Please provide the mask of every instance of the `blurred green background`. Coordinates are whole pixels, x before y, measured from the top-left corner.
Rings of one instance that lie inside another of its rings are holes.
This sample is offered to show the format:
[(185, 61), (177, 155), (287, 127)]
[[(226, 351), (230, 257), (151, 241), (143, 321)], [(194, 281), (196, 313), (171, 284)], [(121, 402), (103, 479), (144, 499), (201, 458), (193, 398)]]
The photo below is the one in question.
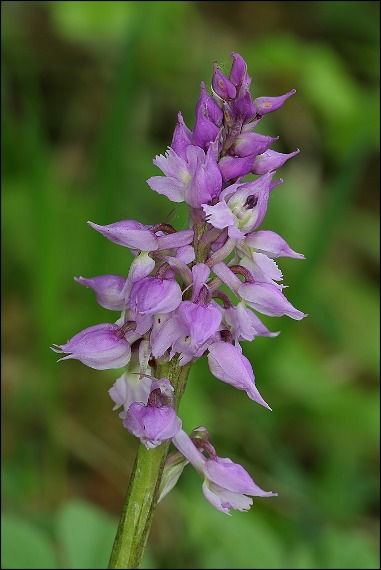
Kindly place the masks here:
[[(277, 112), (261, 121), (259, 132), (281, 136), (274, 149), (287, 153), (299, 147), (302, 152), (279, 171), (285, 183), (274, 191), (262, 228), (277, 231), (308, 260), (280, 260), (290, 301), (310, 316), (299, 323), (286, 318), (265, 320), (271, 330), (283, 330), (277, 339), (260, 338), (243, 346), (254, 367), (259, 390), (273, 408), (272, 414), (248, 399), (246, 395), (213, 378), (203, 361), (195, 365), (180, 409), (185, 429), (207, 425), (219, 454), (242, 464), (262, 488), (280, 492), (277, 499), (258, 499), (250, 512), (224, 516), (203, 499), (199, 476), (188, 466), (175, 490), (158, 506), (144, 562), (145, 568), (378, 568), (379, 502), (379, 367), (379, 193), (379, 2), (69, 2), (2, 2), (2, 65), (3, 397), (3, 478), (2, 568), (106, 568), (138, 442), (123, 429), (107, 392), (119, 373), (90, 370), (75, 360), (59, 364), (49, 345), (64, 342), (85, 327), (117, 318), (96, 304), (94, 294), (73, 282), (73, 275), (127, 274), (131, 257), (128, 251), (109, 242), (86, 226), (87, 219), (104, 224), (131, 217), (151, 225), (163, 221), (173, 205), (150, 190), (145, 180), (158, 172), (151, 160), (169, 145), (179, 109), (191, 128), (201, 79), (210, 84), (214, 58), (229, 68), (230, 51), (240, 52), (248, 63), (253, 96), (278, 95), (296, 87), (297, 93)], [(184, 209), (179, 207), (171, 221), (179, 228), (185, 226)]]

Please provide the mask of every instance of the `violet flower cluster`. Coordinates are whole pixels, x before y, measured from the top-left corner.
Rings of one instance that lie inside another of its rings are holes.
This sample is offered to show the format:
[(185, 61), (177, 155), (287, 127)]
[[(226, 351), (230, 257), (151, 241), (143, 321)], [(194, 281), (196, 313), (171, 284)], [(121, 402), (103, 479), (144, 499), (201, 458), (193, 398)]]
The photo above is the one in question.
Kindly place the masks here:
[[(182, 423), (177, 413), (174, 390), (169, 379), (157, 377), (158, 367), (174, 359), (183, 367), (206, 355), (210, 371), (216, 378), (245, 392), (249, 398), (267, 408), (272, 409), (258, 391), (252, 367), (241, 348), (241, 342), (254, 340), (256, 336), (276, 336), (261, 321), (257, 313), (278, 317), (285, 315), (300, 321), (306, 315), (291, 304), (283, 294), (282, 273), (274, 260), (282, 256), (300, 259), (304, 256), (292, 250), (282, 237), (270, 230), (258, 229), (264, 220), (271, 191), (283, 181), (274, 179), (276, 170), (300, 150), (285, 154), (269, 149), (277, 139), (254, 132), (264, 115), (279, 109), (295, 89), (281, 96), (252, 98), (249, 89), (251, 81), (245, 61), (238, 53), (232, 53), (233, 62), (229, 76), (224, 75), (215, 62), (210, 95), (202, 82), (193, 132), (187, 127), (180, 112), (171, 144), (166, 153), (155, 158), (153, 163), (164, 173), (147, 180), (150, 188), (175, 203), (186, 202), (189, 207), (189, 228), (177, 231), (171, 224), (144, 225), (134, 220), (123, 220), (104, 226), (89, 222), (91, 227), (116, 244), (130, 249), (134, 257), (128, 276), (108, 275), (75, 279), (79, 283), (93, 290), (100, 305), (108, 310), (122, 312), (119, 320), (92, 326), (78, 333), (65, 344), (53, 346), (53, 350), (66, 355), (59, 360), (76, 359), (96, 370), (125, 368), (109, 392), (125, 428), (139, 439), (150, 450), (170, 438), (179, 451), (168, 457), (162, 497), (173, 487), (186, 464), (191, 463), (203, 479), (203, 492), (208, 502), (226, 514), (231, 509), (246, 511), (252, 503), (252, 496), (273, 496), (258, 487), (243, 467), (217, 455), (205, 428), (196, 428), (189, 437), (182, 429)], [(244, 181), (248, 174), (256, 175), (255, 180)]]

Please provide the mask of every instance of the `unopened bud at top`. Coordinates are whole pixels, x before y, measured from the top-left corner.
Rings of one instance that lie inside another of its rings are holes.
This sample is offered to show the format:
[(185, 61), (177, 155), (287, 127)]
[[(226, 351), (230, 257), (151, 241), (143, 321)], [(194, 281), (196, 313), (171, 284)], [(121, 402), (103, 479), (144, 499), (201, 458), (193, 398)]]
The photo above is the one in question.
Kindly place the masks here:
[(214, 91), (220, 98), (224, 100), (231, 99), (235, 99), (237, 93), (236, 88), (232, 82), (222, 73), (217, 63), (218, 62), (214, 62), (214, 71), (212, 81), (212, 86)]
[(230, 56), (234, 59), (229, 77), (231, 82), (238, 88), (240, 85), (245, 84), (246, 88), (248, 89), (251, 79), (247, 75), (247, 65), (243, 58), (238, 53), (232, 52)]
[(196, 115), (201, 112), (204, 116), (208, 118), (217, 126), (221, 126), (223, 117), (223, 113), (221, 109), (217, 104), (213, 98), (207, 93), (204, 82), (201, 82), (200, 91), (200, 96), (196, 105)]
[(186, 150), (189, 145), (192, 144), (192, 133), (189, 128), (185, 124), (181, 112), (178, 112), (178, 122), (175, 128), (173, 136), (171, 145), (170, 145), (173, 150), (180, 158), (185, 159), (186, 157)]

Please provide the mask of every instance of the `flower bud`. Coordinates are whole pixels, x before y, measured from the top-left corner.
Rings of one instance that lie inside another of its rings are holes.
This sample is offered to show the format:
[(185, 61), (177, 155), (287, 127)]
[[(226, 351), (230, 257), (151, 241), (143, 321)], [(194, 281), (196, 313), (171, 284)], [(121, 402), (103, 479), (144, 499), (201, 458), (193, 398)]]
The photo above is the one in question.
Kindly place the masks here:
[(150, 394), (146, 405), (142, 402), (135, 402), (130, 405), (125, 419), (123, 425), (144, 444), (147, 449), (151, 449), (158, 446), (164, 441), (169, 439), (176, 435), (181, 428), (182, 423), (173, 406), (174, 404), (173, 388), (165, 377), (157, 380), (153, 381)]
[(240, 158), (229, 156), (225, 156), (219, 161), (218, 166), (223, 177), (226, 181), (238, 178), (249, 174), (253, 166), (254, 159), (254, 155), (253, 155)]
[(269, 497), (278, 495), (276, 493), (263, 491), (253, 480), (242, 466), (233, 462), (228, 458), (219, 457), (210, 443), (207, 447), (212, 449), (213, 453), (206, 459), (189, 436), (181, 429), (174, 437), (172, 441), (176, 447), (185, 458), (196, 470), (204, 480), (202, 488), (205, 498), (217, 509), (225, 514), (229, 514), (230, 509), (245, 511), (249, 509), (253, 502), (250, 496)]
[(134, 284), (131, 290), (130, 300), (131, 310), (144, 314), (148, 314), (169, 313), (178, 307), (182, 300), (182, 292), (180, 287), (174, 279), (167, 279), (155, 277), (147, 277)]
[(230, 81), (237, 87), (245, 83), (248, 90), (250, 83), (250, 79), (247, 75), (247, 65), (244, 59), (236, 52), (232, 52), (230, 56), (234, 59), (229, 77)]
[(104, 275), (91, 278), (75, 277), (75, 281), (87, 287), (89, 287), (95, 291), (97, 301), (99, 305), (107, 309), (119, 311), (126, 310), (128, 306), (121, 297), (121, 293), (126, 283), (126, 278), (118, 275)]
[(197, 113), (193, 136), (193, 144), (198, 146), (206, 150), (208, 149), (210, 143), (215, 140), (219, 132), (219, 127), (214, 124), (210, 119), (201, 112)]
[(124, 326), (120, 327), (115, 324), (101, 324), (87, 328), (76, 335), (65, 344), (61, 345), (53, 345), (52, 350), (58, 353), (69, 353), (58, 360), (77, 359), (89, 367), (100, 370), (119, 368), (124, 366), (129, 362), (131, 355), (131, 349), (130, 345), (125, 338)]
[(272, 137), (252, 132), (248, 132), (240, 134), (236, 139), (233, 148), (235, 154), (240, 157), (246, 157), (250, 155), (254, 156), (258, 156), (268, 150), (269, 148), (280, 137)]
[(221, 72), (219, 67), (215, 61), (214, 64), (214, 71), (212, 81), (212, 86), (215, 93), (223, 100), (232, 99), (236, 98), (236, 89), (233, 83)]
[(187, 333), (189, 335), (192, 345), (197, 346), (201, 346), (211, 337), (216, 333), (220, 325), (222, 317), (221, 312), (217, 306), (210, 304), (204, 305), (188, 301), (184, 301), (179, 306), (177, 312), (179, 318), (182, 324), (186, 327)]
[(173, 150), (180, 158), (185, 159), (186, 157), (186, 150), (189, 145), (192, 144), (192, 133), (189, 128), (185, 124), (181, 112), (178, 112), (178, 122), (175, 128), (173, 136), (171, 145), (170, 145)]
[(256, 114), (256, 110), (254, 106), (250, 92), (247, 91), (244, 95), (235, 100), (234, 105), (237, 113), (237, 110), (241, 118), (244, 122), (250, 121)]
[(230, 128), (234, 127), (235, 124), (238, 119), (237, 109), (235, 108), (234, 101), (232, 101), (230, 105), (227, 101), (223, 101), (223, 105), (222, 105), (224, 117), (225, 124)]
[(143, 378), (139, 378), (139, 366), (136, 366), (130, 369), (117, 379), (113, 386), (108, 392), (111, 398), (115, 404), (112, 410), (115, 410), (123, 406), (124, 410), (118, 416), (124, 419), (131, 404), (135, 402), (147, 403), (151, 388), (152, 380), (148, 377), (144, 376)]
[(207, 203), (219, 194), (222, 186), (222, 177), (216, 161), (215, 149), (211, 143), (205, 156), (202, 150), (192, 146), (188, 151), (189, 160), (195, 164), (195, 171), (194, 175), (187, 186), (185, 192), (185, 201), (193, 208), (201, 208), (202, 204)]
[(151, 230), (152, 226), (144, 225), (134, 220), (123, 220), (118, 222), (104, 226), (99, 225), (89, 221), (88, 224), (97, 231), (103, 235), (112, 242), (132, 249), (136, 249), (149, 252), (157, 249), (157, 238)]
[(243, 283), (238, 290), (238, 295), (245, 300), (248, 305), (262, 314), (277, 317), (284, 316), (288, 316), (293, 319), (300, 320), (307, 316), (307, 315), (295, 308), (286, 298), (276, 285), (269, 283), (260, 283)]
[(289, 159), (299, 154), (300, 150), (298, 149), (291, 153), (287, 154), (279, 153), (273, 150), (269, 150), (259, 155), (255, 158), (251, 172), (254, 174), (261, 175), (265, 174), (271, 171), (277, 170), (279, 168)]
[(196, 117), (200, 114), (206, 117), (211, 121), (218, 127), (220, 127), (222, 123), (223, 116), (223, 112), (212, 97), (207, 93), (204, 82), (201, 82), (200, 96), (196, 105)]
[(281, 107), (287, 98), (288, 98), (297, 92), (294, 89), (289, 92), (281, 96), (277, 97), (260, 97), (254, 100), (254, 105), (257, 114), (261, 116), (271, 112), (275, 111)]
[(220, 341), (212, 344), (208, 348), (209, 352), (208, 357), (208, 363), (212, 374), (222, 381), (232, 385), (240, 390), (244, 390), (251, 399), (271, 410), (268, 404), (264, 401), (256, 387), (254, 375), (250, 362), (242, 353), (239, 346), (235, 346), (227, 342)]

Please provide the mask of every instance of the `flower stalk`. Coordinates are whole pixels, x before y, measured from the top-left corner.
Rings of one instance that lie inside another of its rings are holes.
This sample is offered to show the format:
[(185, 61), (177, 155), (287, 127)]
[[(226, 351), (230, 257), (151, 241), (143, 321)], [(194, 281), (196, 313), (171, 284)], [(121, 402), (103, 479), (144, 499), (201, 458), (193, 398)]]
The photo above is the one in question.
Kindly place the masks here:
[[(169, 448), (170, 440), (166, 440), (154, 449), (148, 449), (140, 442), (129, 484), (112, 551), (108, 568), (113, 569), (129, 569), (138, 568), (141, 562), (150, 531), (153, 516), (159, 497), (159, 492), (165, 463)], [(178, 405), (185, 389), (191, 365), (181, 366), (176, 362), (172, 362), (157, 367), (157, 377), (165, 376), (170, 380), (173, 387)]]
[(160, 484), (169, 447), (169, 439), (154, 449), (147, 450), (141, 442), (138, 449), (129, 485), (112, 551), (108, 569), (123, 569), (138, 568), (142, 558), (150, 531), (153, 514), (157, 503)]
[[(165, 462), (169, 451), (170, 439), (162, 443), (156, 448), (148, 450), (143, 444), (139, 443), (138, 449), (119, 523), (111, 554), (108, 569), (128, 569), (138, 568), (143, 556), (150, 531), (154, 512), (158, 503), (160, 486), (162, 480)], [(177, 411), (185, 390), (191, 366), (191, 362), (184, 366), (179, 366), (178, 359), (174, 358), (169, 362), (157, 366), (156, 373), (156, 378), (167, 377), (174, 389)], [(207, 224), (199, 224), (195, 233), (194, 245), (197, 263), (204, 261), (208, 252), (208, 247), (200, 242)]]

